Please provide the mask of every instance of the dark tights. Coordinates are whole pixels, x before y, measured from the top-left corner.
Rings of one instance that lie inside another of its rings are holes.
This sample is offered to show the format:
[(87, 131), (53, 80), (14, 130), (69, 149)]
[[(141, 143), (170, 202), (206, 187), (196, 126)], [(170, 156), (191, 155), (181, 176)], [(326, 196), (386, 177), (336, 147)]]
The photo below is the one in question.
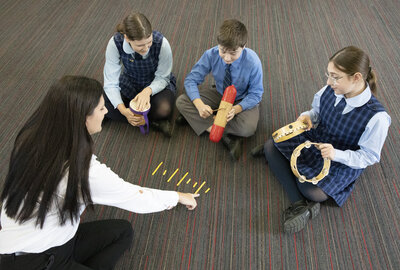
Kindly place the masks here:
[(292, 203), (305, 199), (317, 202), (323, 202), (329, 198), (327, 194), (323, 190), (317, 186), (311, 183), (306, 182), (300, 183), (294, 175), (290, 167), (290, 163), (275, 146), (272, 139), (270, 139), (264, 144), (264, 149), (265, 157), (271, 170), (279, 181), (285, 190), (288, 195), (289, 199)]

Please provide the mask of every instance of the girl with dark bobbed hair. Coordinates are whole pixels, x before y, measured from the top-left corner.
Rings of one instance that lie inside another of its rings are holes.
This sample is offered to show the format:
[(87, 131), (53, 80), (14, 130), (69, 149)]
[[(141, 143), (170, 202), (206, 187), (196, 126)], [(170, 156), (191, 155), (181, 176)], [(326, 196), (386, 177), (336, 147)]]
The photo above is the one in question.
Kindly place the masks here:
[(133, 12), (126, 16), (123, 20), (117, 27), (117, 31), (109, 41), (106, 51), (106, 59), (104, 69), (104, 89), (106, 94), (105, 98), (108, 111), (106, 118), (119, 121), (127, 122), (134, 126), (142, 126), (146, 123), (143, 115), (133, 113), (129, 108), (129, 103), (133, 99), (137, 105), (138, 111), (144, 111), (150, 107), (148, 114), (150, 125), (157, 130), (159, 130), (167, 137), (171, 136), (172, 128), (169, 119), (171, 115), (175, 100), (176, 84), (176, 80), (171, 72), (173, 61), (171, 48), (167, 39), (159, 31), (153, 31), (149, 20), (141, 13)]
[(112, 269), (120, 256), (131, 244), (133, 233), (131, 224), (124, 220), (105, 220), (89, 222), (80, 224), (80, 216), (86, 207), (93, 208), (94, 203), (112, 206), (139, 213), (150, 213), (173, 208), (178, 202), (185, 205), (191, 210), (196, 207), (195, 195), (191, 194), (145, 188), (126, 182), (104, 165), (97, 160), (93, 153), (93, 143), (91, 135), (101, 131), (101, 124), (107, 111), (104, 102), (102, 85), (96, 80), (79, 76), (65, 76), (50, 87), (49, 91), (38, 108), (28, 120), (17, 135), (11, 155), (9, 169), (0, 198), (2, 203), (1, 214), (0, 247), (0, 269)]
[[(283, 227), (285, 232), (292, 233), (302, 230), (310, 218), (314, 218), (319, 214), (321, 202), (331, 198), (340, 206), (347, 200), (353, 189), (356, 181), (366, 167), (379, 162), (381, 150), (385, 141), (391, 121), (390, 117), (375, 96), (376, 92), (376, 73), (371, 67), (369, 56), (362, 50), (354, 46), (348, 46), (335, 53), (329, 60), (326, 73), (327, 84), (315, 94), (311, 110), (301, 114), (297, 120), (303, 122), (308, 126), (308, 130), (290, 139), (277, 143), (270, 139), (264, 145), (253, 149), (252, 154), (257, 155), (264, 153), (269, 166), (287, 193), (292, 205), (284, 211), (283, 220)], [(316, 147), (304, 148), (297, 162), (297, 167), (299, 174), (307, 179), (311, 179), (319, 174), (323, 165), (323, 158), (329, 159), (331, 163), (328, 175), (315, 185), (309, 182), (301, 183), (292, 172), (289, 161), (295, 148), (307, 141), (320, 144)]]

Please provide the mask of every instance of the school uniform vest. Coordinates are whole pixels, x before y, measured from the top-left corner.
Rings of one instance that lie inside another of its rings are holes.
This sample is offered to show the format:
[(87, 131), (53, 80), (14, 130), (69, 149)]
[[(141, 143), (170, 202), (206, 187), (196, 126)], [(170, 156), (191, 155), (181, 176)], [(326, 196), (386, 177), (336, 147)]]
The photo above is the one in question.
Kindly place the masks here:
[(134, 98), (135, 95), (143, 89), (151, 84), (155, 77), (155, 73), (158, 66), (159, 56), (163, 39), (163, 35), (159, 32), (153, 30), (153, 43), (148, 52), (148, 56), (145, 60), (138, 53), (129, 54), (125, 53), (123, 49), (124, 36), (120, 33), (116, 33), (114, 36), (114, 41), (119, 52), (121, 61), (124, 67), (119, 79), (120, 83), (121, 93), (126, 97), (130, 99)]
[[(378, 112), (384, 111), (384, 108), (374, 96), (363, 106), (355, 108), (351, 111), (343, 115), (342, 113), (344, 106), (340, 109), (334, 106), (336, 97), (332, 88), (328, 85), (320, 100), (320, 122), (316, 128), (301, 134), (287, 141), (276, 144), (277, 148), (289, 159), (295, 147), (307, 140), (314, 142), (328, 143), (332, 144), (335, 149), (346, 150), (359, 150), (358, 142), (371, 118)], [(326, 193), (334, 199), (339, 206), (343, 204), (350, 194), (355, 182), (364, 169), (353, 169), (344, 164), (332, 161), (329, 174), (321, 181), (317, 184)], [(316, 175), (320, 172), (323, 165), (323, 160), (319, 150), (314, 147), (308, 149), (304, 148), (300, 156), (297, 161), (297, 166), (300, 173), (309, 179)], [(342, 99), (341, 102), (346, 102)]]
[(370, 100), (363, 106), (355, 108), (350, 112), (342, 115), (342, 110), (338, 111), (334, 105), (336, 97), (332, 88), (328, 87), (324, 92), (321, 98), (320, 107), (320, 117), (321, 121), (316, 129), (319, 137), (332, 144), (334, 148), (342, 150), (359, 150), (358, 142), (365, 129), (370, 119), (374, 116), (376, 112), (384, 111), (383, 107), (376, 98), (372, 95)]

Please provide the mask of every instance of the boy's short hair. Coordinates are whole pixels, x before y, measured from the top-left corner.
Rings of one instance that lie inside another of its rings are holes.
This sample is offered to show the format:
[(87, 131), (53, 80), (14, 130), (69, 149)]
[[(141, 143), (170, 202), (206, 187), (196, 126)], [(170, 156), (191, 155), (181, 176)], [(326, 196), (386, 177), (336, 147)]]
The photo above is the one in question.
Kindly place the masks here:
[(244, 47), (247, 42), (247, 30), (244, 24), (239, 21), (235, 19), (228, 19), (223, 22), (219, 29), (219, 32), (217, 36), (217, 40), (218, 44), (228, 49), (235, 50), (239, 47)]

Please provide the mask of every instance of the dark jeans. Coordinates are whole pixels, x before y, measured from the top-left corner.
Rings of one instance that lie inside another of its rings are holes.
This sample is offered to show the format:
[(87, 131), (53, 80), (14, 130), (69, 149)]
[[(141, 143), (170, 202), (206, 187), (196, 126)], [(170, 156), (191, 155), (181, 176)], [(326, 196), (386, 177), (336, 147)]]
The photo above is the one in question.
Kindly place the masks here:
[(11, 255), (0, 255), (0, 269), (9, 270), (49, 269), (66, 270), (113, 269), (119, 258), (130, 246), (133, 238), (133, 232), (131, 224), (125, 220), (101, 220), (80, 224), (76, 235), (69, 241), (61, 246), (51, 248), (41, 253), (33, 253), (19, 256)]
[(292, 204), (297, 201), (307, 199), (311, 201), (320, 202), (327, 200), (329, 197), (322, 189), (315, 185), (311, 183), (306, 182), (300, 183), (292, 172), (290, 165), (290, 161), (276, 148), (272, 139), (270, 139), (264, 144), (264, 149), (265, 157), (271, 170), (275, 176), (279, 181), (285, 190)]
[[(175, 101), (175, 95), (170, 89), (165, 89), (160, 92), (150, 97), (150, 101), (151, 107), (148, 116), (150, 120), (160, 120), (169, 118), (172, 113), (172, 111)], [(120, 113), (118, 109), (114, 108), (114, 107), (104, 92), (103, 94), (105, 101), (105, 105), (108, 111), (105, 117), (112, 120), (124, 122), (128, 122), (127, 121), (126, 117)], [(158, 109), (161, 103), (163, 103), (166, 102), (169, 106), (169, 113), (165, 114), (166, 113), (160, 113)], [(131, 100), (121, 94), (122, 100), (124, 103), (125, 107), (129, 108), (129, 104)]]

